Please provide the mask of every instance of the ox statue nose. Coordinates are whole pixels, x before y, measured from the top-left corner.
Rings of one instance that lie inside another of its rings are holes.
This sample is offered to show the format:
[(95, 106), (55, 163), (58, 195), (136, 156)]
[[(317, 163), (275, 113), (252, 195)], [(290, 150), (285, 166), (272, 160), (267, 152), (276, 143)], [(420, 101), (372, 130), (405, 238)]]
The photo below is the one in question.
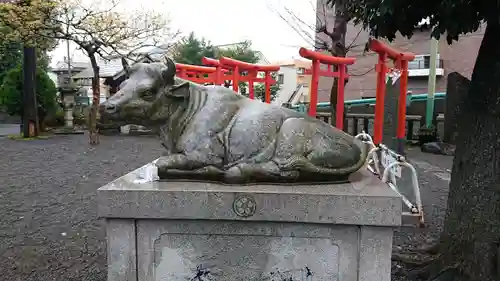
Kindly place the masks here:
[(116, 106), (108, 104), (109, 105), (105, 105), (105, 111), (110, 114), (113, 113), (117, 112), (116, 111)]
[(106, 103), (100, 105), (100, 111), (108, 114), (112, 114), (116, 112), (116, 106), (112, 104), (110, 104), (106, 102)]

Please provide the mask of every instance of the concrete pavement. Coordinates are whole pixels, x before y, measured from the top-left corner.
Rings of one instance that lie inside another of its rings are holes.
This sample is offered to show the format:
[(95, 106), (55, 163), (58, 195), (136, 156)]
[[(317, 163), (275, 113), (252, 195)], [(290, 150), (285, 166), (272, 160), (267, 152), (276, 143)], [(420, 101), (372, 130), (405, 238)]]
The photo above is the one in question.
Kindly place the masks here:
[(14, 134), (19, 134), (20, 132), (20, 125), (18, 124), (0, 124), (0, 137), (6, 136)]

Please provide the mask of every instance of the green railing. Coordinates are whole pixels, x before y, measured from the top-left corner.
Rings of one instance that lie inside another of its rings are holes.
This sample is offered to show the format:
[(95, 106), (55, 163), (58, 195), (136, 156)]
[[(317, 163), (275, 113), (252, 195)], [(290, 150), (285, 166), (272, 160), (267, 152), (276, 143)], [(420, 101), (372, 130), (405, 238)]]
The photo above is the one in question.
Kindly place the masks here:
[[(344, 131), (352, 135), (356, 135), (363, 131), (373, 136), (374, 122), (374, 114), (364, 113), (346, 113), (344, 121)], [(418, 132), (424, 123), (425, 125), (425, 120), (419, 115), (406, 115), (405, 136), (408, 141), (418, 141)], [(439, 114), (436, 119), (436, 125), (438, 134), (442, 139), (444, 132), (444, 114)], [(317, 112), (316, 118), (323, 121), (327, 123), (331, 123), (331, 114), (326, 112)]]
[[(346, 113), (344, 121), (344, 131), (352, 135), (356, 135), (362, 131), (372, 134), (373, 133), (374, 119), (374, 114), (370, 113)], [(425, 121), (420, 115), (406, 115), (406, 140), (418, 140), (418, 131)], [(375, 105), (375, 98), (367, 98), (369, 99), (351, 100), (345, 102), (346, 107), (369, 105)], [(427, 94), (414, 94), (407, 96), (407, 107), (413, 102), (427, 101)], [(323, 112), (317, 112), (316, 118), (328, 123), (330, 123), (331, 113)], [(444, 121), (444, 117), (441, 113), (436, 120), (438, 130), (438, 134), (442, 137), (443, 131), (442, 125)], [(291, 106), (291, 108), (300, 112), (307, 112), (307, 104), (296, 104), (298, 105)], [(328, 102), (317, 103), (317, 109), (328, 109), (330, 105)], [(447, 93), (435, 93), (435, 100), (445, 99)]]
[[(345, 101), (345, 107), (355, 106), (370, 105), (374, 105), (377, 99), (374, 98), (366, 98), (368, 99), (349, 100)], [(407, 96), (407, 100), (406, 102), (408, 107), (412, 102), (422, 101), (426, 101), (428, 94), (412, 94)], [(330, 102), (321, 102), (317, 104), (317, 109), (324, 109), (330, 107)], [(434, 100), (445, 99), (447, 93), (435, 93)], [(304, 111), (305, 109), (304, 105), (292, 105), (291, 108), (300, 111)]]

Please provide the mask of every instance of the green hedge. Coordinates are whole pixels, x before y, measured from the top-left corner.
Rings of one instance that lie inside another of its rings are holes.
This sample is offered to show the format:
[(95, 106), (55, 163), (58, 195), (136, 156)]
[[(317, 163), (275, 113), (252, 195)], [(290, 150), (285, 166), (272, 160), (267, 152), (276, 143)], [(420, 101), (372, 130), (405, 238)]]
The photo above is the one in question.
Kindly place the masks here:
[[(0, 87), (0, 105), (5, 108), (7, 113), (11, 115), (22, 115), (23, 78), (23, 73), (22, 66), (20, 65), (7, 72)], [(36, 74), (36, 89), (38, 105), (38, 113), (41, 124), (47, 115), (55, 114), (57, 107), (56, 98), (57, 90), (55, 85), (46, 72), (41, 69), (37, 69)]]

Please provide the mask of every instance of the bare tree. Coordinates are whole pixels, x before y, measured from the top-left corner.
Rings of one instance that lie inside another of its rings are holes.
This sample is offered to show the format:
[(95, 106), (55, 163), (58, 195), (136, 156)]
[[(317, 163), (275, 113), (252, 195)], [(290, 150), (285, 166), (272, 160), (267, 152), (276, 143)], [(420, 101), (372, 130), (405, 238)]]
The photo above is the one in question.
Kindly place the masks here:
[(144, 51), (146, 47), (165, 46), (171, 43), (178, 33), (170, 30), (168, 21), (163, 15), (152, 10), (138, 10), (128, 13), (120, 9), (118, 0), (33, 0), (31, 6), (16, 8), (6, 20), (21, 34), (27, 34), (62, 40), (68, 40), (73, 42), (82, 49), (89, 58), (93, 71), (92, 85), (93, 101), (89, 116), (89, 126), (90, 144), (98, 144), (99, 142), (96, 126), (100, 96), (100, 85), (98, 57), (105, 60), (111, 57), (122, 56), (130, 58), (137, 58), (138, 51)]
[(99, 141), (96, 126), (100, 96), (100, 90), (99, 67), (96, 56), (106, 59), (118, 55), (129, 57), (134, 56), (137, 51), (149, 47), (168, 44), (176, 34), (171, 32), (168, 20), (161, 15), (151, 11), (135, 11), (129, 14), (118, 11), (119, 0), (94, 0), (86, 5), (81, 0), (66, 1), (60, 3), (58, 23), (59, 28), (55, 30), (54, 36), (58, 38), (73, 41), (86, 53), (90, 60), (93, 71), (92, 87), (93, 101), (89, 118), (90, 122), (89, 127), (90, 143), (97, 145)]
[[(334, 5), (335, 15), (333, 27), (333, 30), (329, 31), (327, 27), (326, 19), (324, 24), (319, 26), (318, 32), (322, 32), (330, 38), (331, 42), (331, 46), (329, 50), (332, 55), (340, 57), (346, 57), (347, 53), (346, 41), (347, 23), (351, 20), (346, 13), (345, 4), (346, 0), (327, 0), (326, 5)], [(338, 101), (337, 96), (337, 90), (339, 85), (339, 80), (336, 76), (331, 89), (330, 96), (330, 106), (331, 118), (330, 118), (332, 125), (339, 125), (335, 123), (336, 118), (334, 118), (335, 114), (336, 106)], [(334, 66), (334, 71), (338, 71), (337, 65)], [(341, 82), (343, 83), (347, 83), (347, 80)]]
[[(314, 46), (318, 50), (326, 50), (334, 56), (345, 57), (351, 48), (359, 46), (356, 42), (357, 37), (346, 46), (346, 36), (348, 23), (351, 19), (346, 12), (346, 5), (348, 0), (329, 0), (319, 1), (321, 5), (312, 3), (310, 0), (311, 6), (316, 15), (316, 22), (313, 24), (306, 22), (290, 9), (284, 7), (285, 14), (274, 9), (278, 16), (282, 19), (307, 42)], [(330, 93), (330, 109), (332, 116), (335, 116), (335, 110), (337, 102), (337, 98), (338, 78), (335, 78)], [(331, 118), (332, 125), (335, 125), (335, 118)], [(332, 21), (333, 18), (333, 25), (329, 24), (328, 20)], [(334, 67), (334, 71), (338, 71), (338, 67)], [(317, 36), (323, 34), (327, 36)]]

